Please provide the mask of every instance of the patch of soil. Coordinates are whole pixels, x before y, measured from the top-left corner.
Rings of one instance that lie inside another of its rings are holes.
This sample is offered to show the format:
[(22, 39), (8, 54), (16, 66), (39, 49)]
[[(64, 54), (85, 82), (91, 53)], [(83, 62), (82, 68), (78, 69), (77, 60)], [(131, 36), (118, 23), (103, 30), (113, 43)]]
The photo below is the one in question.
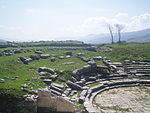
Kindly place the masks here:
[(112, 113), (120, 113), (124, 112), (129, 113), (150, 113), (150, 87), (142, 86), (138, 86), (140, 87), (127, 87), (121, 88), (111, 89), (107, 91), (105, 91), (101, 93), (96, 96), (93, 102), (93, 105), (97, 111), (97, 112)]

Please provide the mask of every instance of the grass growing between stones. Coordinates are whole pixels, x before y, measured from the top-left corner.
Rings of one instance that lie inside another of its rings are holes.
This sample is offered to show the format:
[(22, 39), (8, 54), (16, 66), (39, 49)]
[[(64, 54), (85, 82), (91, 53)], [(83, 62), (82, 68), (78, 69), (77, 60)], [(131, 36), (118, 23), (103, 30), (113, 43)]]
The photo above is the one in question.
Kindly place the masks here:
[[(60, 59), (59, 57), (62, 56), (66, 56), (65, 53), (70, 50), (47, 50), (47, 47), (28, 47), (22, 49), (31, 49), (29, 50), (42, 49), (44, 52), (44, 54), (50, 54), (50, 55), (54, 54), (56, 55), (55, 57), (56, 61), (55, 62), (51, 62), (50, 60), (52, 56), (46, 59), (35, 60), (30, 62), (28, 65), (24, 64), (19, 60), (18, 61), (18, 57), (23, 56), (28, 57), (35, 54), (34, 52), (30, 52), (24, 53), (14, 54), (11, 56), (1, 56), (0, 59), (0, 79), (4, 79), (5, 81), (2, 83), (0, 83), (0, 93), (5, 94), (9, 94), (21, 96), (22, 95), (26, 93), (20, 89), (22, 84), (27, 84), (31, 90), (32, 90), (47, 86), (39, 79), (38, 67), (48, 67), (54, 69), (55, 69), (56, 72), (58, 72), (58, 76), (64, 78), (66, 81), (71, 78), (72, 74), (72, 71), (85, 65), (87, 65), (87, 63), (82, 61), (78, 58), (77, 59), (76, 54), (80, 52), (85, 53), (85, 57), (91, 58), (92, 57), (100, 55), (98, 54), (100, 53), (81, 50), (75, 50), (71, 52), (73, 52), (73, 56), (69, 58)], [(57, 80), (56, 83), (62, 84), (61, 83), (61, 82)], [(74, 62), (71, 64), (67, 64), (67, 62)], [(63, 73), (59, 73), (60, 70), (63, 70)]]
[[(54, 48), (52, 47), (31, 47), (11, 48), (1, 48), (0, 51), (7, 49), (17, 49), (34, 50), (39, 49), (45, 52), (43, 53), (46, 54), (50, 54), (50, 57), (46, 59), (35, 60), (31, 62), (27, 65), (22, 63), (18, 58), (18, 57), (23, 56), (28, 57), (31, 55), (36, 55), (33, 51), (24, 53), (14, 54), (11, 56), (1, 56), (0, 59), (0, 79), (4, 79), (5, 81), (4, 83), (0, 83), (0, 89), (1, 89), (0, 93), (4, 93), (18, 95), (22, 95), (26, 92), (21, 91), (21, 85), (24, 84), (28, 84), (31, 90), (32, 89), (36, 89), (47, 86), (37, 77), (39, 77), (38, 68), (41, 67), (48, 67), (54, 69), (57, 73), (61, 70), (65, 71), (63, 73), (59, 73), (58, 77), (63, 78), (66, 80), (70, 79), (72, 75), (72, 71), (85, 65), (87, 65), (87, 63), (83, 61), (76, 57), (77, 53), (82, 53), (86, 54), (82, 57), (89, 59), (93, 57), (100, 56), (105, 56), (109, 59), (113, 61), (123, 61), (124, 59), (135, 60), (143, 60), (150, 61), (150, 43), (123, 43), (119, 44), (108, 44), (103, 46), (108, 46), (112, 48), (112, 51), (108, 52), (97, 52), (82, 50), (82, 47), (77, 47), (81, 49), (77, 50), (66, 50), (61, 48), (70, 48), (72, 47), (54, 47), (56, 48), (60, 48), (63, 50), (58, 49), (52, 50), (48, 50), (48, 48)], [(62, 56), (66, 56), (65, 52), (70, 51), (73, 53), (73, 56), (69, 58), (65, 58), (61, 59), (58, 57)], [(96, 61), (98, 65), (104, 65), (102, 61)], [(49, 60), (53, 57), (55, 57), (56, 61), (52, 62)], [(97, 83), (93, 83), (91, 87), (97, 85)], [(56, 83), (61, 83), (60, 81), (56, 81)], [(68, 62), (73, 62), (70, 64), (66, 62)], [(101, 49), (99, 45), (98, 49)]]
[(89, 88), (90, 86), (90, 88), (98, 85), (102, 83), (99, 82), (97, 82), (87, 85)]

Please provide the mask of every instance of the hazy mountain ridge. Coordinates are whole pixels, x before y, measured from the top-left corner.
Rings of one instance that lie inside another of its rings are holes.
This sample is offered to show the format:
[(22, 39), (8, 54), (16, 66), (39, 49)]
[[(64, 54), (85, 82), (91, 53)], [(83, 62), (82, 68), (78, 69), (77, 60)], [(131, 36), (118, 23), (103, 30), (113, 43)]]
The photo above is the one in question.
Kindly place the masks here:
[(5, 40), (1, 39), (0, 38), (0, 42), (7, 42)]
[[(75, 41), (76, 40), (83, 41), (84, 43), (93, 44), (100, 44), (107, 43), (111, 43), (111, 37), (109, 33), (105, 33), (101, 34), (90, 34), (86, 36), (76, 37), (61, 37), (62, 41), (66, 41), (71, 39)], [(150, 29), (146, 29), (138, 31), (130, 32), (121, 33), (121, 41), (132, 42), (150, 42)], [(114, 35), (114, 41), (117, 42), (118, 40), (118, 34), (116, 33), (112, 34)], [(1, 38), (0, 41), (1, 42), (6, 42), (7, 40)], [(54, 42), (56, 41), (57, 42), (58, 37)]]
[[(131, 32), (126, 32), (121, 34), (122, 38), (121, 36), (121, 41), (134, 42), (150, 42), (150, 29), (145, 29), (143, 30)], [(85, 41), (83, 42), (87, 43), (97, 44), (102, 43), (109, 43), (111, 42), (111, 38), (109, 33), (105, 33), (107, 34), (91, 34), (86, 36), (80, 39), (84, 39), (81, 41)], [(114, 33), (114, 40), (115, 42), (118, 41), (118, 37), (117, 33)]]

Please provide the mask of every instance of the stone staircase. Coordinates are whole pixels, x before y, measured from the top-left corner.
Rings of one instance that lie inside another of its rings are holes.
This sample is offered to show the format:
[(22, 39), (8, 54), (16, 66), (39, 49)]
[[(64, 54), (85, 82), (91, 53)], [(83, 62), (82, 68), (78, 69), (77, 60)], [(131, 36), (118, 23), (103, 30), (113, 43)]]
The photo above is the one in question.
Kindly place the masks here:
[(137, 62), (133, 61), (135, 62), (131, 61), (127, 61), (129, 62), (124, 62), (124, 68), (128, 75), (131, 76), (140, 77), (141, 78), (146, 77), (150, 77), (150, 62)]

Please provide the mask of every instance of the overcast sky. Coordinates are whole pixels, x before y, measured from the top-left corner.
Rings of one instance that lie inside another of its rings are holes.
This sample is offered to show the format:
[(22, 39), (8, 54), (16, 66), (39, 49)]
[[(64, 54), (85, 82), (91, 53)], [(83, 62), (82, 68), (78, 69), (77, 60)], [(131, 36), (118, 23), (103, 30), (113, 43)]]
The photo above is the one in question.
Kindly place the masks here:
[[(61, 37), (70, 37), (84, 36), (90, 34), (107, 33), (108, 31), (106, 25), (111, 24), (113, 25), (117, 23), (125, 25), (124, 32), (129, 31), (142, 30), (140, 29), (150, 28), (150, 0), (0, 0), (0, 39), (13, 40), (23, 41), (24, 40), (63, 40)], [(74, 38), (77, 39), (79, 38)]]

